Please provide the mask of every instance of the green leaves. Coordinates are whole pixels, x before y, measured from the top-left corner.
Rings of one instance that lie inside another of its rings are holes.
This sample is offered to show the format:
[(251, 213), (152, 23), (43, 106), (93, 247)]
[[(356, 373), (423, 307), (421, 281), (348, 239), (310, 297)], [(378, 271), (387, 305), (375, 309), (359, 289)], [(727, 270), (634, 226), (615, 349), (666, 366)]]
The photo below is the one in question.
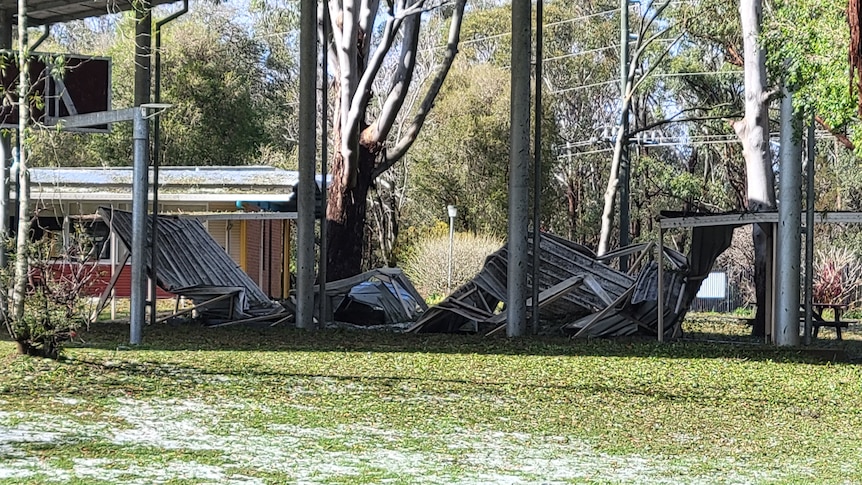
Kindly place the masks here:
[(850, 36), (845, 13), (846, 0), (811, 0), (789, 1), (783, 0), (776, 3), (770, 14), (764, 16), (763, 40), (768, 56), (768, 71), (775, 84), (785, 82), (797, 91), (793, 101), (796, 109), (806, 113), (814, 113), (821, 117), (831, 129), (838, 130), (855, 127), (858, 122), (855, 118), (857, 100), (852, 90), (847, 57)]

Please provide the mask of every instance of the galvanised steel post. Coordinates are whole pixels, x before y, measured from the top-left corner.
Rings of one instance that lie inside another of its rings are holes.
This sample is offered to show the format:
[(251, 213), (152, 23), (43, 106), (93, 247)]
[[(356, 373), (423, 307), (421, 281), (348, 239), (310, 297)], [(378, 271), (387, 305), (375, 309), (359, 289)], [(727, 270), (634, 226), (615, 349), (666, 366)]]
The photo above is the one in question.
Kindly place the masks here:
[(810, 346), (813, 332), (812, 324), (813, 314), (813, 267), (814, 229), (815, 191), (814, 186), (816, 147), (815, 142), (815, 123), (813, 116), (808, 127), (807, 142), (806, 213), (805, 271), (804, 275), (805, 305), (804, 343)]
[(316, 145), (317, 75), (317, 6), (315, 0), (302, 0), (300, 19), (299, 131), (298, 136), (299, 175), (297, 201), (297, 306), (296, 323), (299, 328), (312, 329), (314, 325), (314, 300), (313, 289), (315, 264), (314, 245)]
[(509, 337), (524, 336), (526, 328), (526, 300), (528, 296), (527, 277), (528, 250), (527, 246), (528, 224), (529, 219), (528, 202), (529, 195), (528, 184), (529, 177), (531, 104), (530, 100), (531, 82), (531, 0), (513, 0), (512, 7), (511, 98), (511, 128), (508, 215), (507, 331)]
[(144, 262), (147, 256), (146, 249), (146, 234), (147, 204), (149, 126), (144, 114), (144, 107), (135, 107), (133, 122), (133, 147), (134, 151), (132, 196), (131, 289), (130, 330), (130, 343), (134, 345), (140, 344), (142, 340), (142, 329), (145, 318), (146, 308), (146, 278)]
[(146, 276), (144, 268), (144, 261), (148, 254), (146, 250), (146, 228), (148, 180), (148, 168), (150, 155), (149, 144), (149, 122), (141, 106), (149, 103), (151, 95), (151, 48), (152, 12), (149, 0), (140, 0), (135, 10), (136, 25), (135, 42), (134, 101), (135, 108), (133, 120), (133, 159), (132, 220), (133, 227), (131, 257), (130, 331), (130, 343), (137, 346), (142, 340), (142, 329), (146, 312)]
[(532, 243), (533, 253), (532, 257), (531, 296), (532, 305), (531, 310), (532, 334), (539, 334), (540, 317), (538, 302), (539, 297), (541, 269), (540, 232), (542, 175), (542, 122), (543, 118), (542, 99), (543, 77), (543, 6), (544, 0), (536, 0), (536, 27), (535, 82), (535, 121), (533, 145), (534, 149), (533, 183), (533, 218)]
[(794, 346), (799, 344), (800, 290), (801, 210), (801, 120), (794, 112), (791, 92), (785, 87), (781, 107), (781, 117), (779, 181), (779, 218), (777, 240), (778, 251), (776, 268), (778, 273), (778, 301), (776, 319), (776, 329), (772, 339), (778, 346)]

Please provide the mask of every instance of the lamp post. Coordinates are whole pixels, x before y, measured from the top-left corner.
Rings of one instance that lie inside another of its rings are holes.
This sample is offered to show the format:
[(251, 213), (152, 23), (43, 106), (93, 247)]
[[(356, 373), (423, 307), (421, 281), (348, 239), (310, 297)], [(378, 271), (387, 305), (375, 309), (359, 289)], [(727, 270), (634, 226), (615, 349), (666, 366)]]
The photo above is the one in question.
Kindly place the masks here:
[(454, 221), (457, 216), (457, 208), (453, 205), (448, 205), (447, 207), (449, 218), (449, 245), (447, 279), (447, 294), (451, 293), (452, 275), (453, 244), (454, 238)]

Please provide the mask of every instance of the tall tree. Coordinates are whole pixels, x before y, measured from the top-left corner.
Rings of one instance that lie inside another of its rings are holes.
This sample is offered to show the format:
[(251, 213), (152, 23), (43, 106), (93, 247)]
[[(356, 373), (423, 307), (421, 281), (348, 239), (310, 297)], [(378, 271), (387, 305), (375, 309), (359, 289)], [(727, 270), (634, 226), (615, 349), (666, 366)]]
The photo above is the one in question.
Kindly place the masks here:
[[(744, 106), (745, 110), (744, 118), (733, 122), (733, 127), (743, 145), (743, 155), (746, 167), (748, 210), (753, 212), (774, 210), (776, 206), (774, 179), (769, 142), (769, 129), (767, 80), (766, 73), (766, 54), (761, 44), (762, 8), (762, 0), (741, 0), (739, 9), (743, 36), (745, 92)], [(765, 314), (767, 266), (771, 256), (771, 244), (772, 232), (770, 226), (757, 224), (752, 231), (755, 251), (755, 281), (757, 308), (753, 333), (760, 336), (765, 335), (766, 323)]]
[[(649, 74), (658, 68), (665, 56), (669, 53), (675, 42), (660, 50), (647, 61), (645, 56), (656, 40), (665, 37), (679, 26), (660, 21), (663, 12), (671, 4), (670, 0), (666, 0), (657, 5), (652, 2), (647, 3), (648, 7), (642, 14), (632, 54), (627, 63), (627, 72), (621, 74), (626, 80), (620, 99), (620, 111), (627, 120), (638, 86), (648, 79)], [(599, 256), (608, 251), (612, 232), (616, 197), (621, 187), (620, 183), (628, 183), (621, 178), (621, 172), (624, 150), (627, 150), (630, 134), (622, 122), (617, 129), (607, 186), (605, 191), (598, 251)]]
[[(331, 35), (326, 40), (336, 98), (333, 137), (332, 182), (327, 210), (328, 237), (327, 278), (333, 281), (359, 273), (361, 269), (368, 191), (375, 178), (403, 157), (416, 139), (454, 60), (457, 51), (466, 0), (456, 0), (448, 11), (449, 29), (445, 53), (410, 125), (397, 140), (389, 139), (399, 112), (404, 108), (416, 65), (420, 36), (423, 26), (422, 14), (430, 9), (440, 8), (442, 3), (425, 0), (396, 0), (381, 7), (379, 0), (330, 0), (327, 5), (331, 26)], [(397, 54), (398, 61), (382, 106), (375, 119), (370, 119), (368, 109), (374, 86), (385, 60)], [(385, 10), (386, 19), (378, 22), (378, 12)], [(379, 28), (379, 37), (372, 35)]]

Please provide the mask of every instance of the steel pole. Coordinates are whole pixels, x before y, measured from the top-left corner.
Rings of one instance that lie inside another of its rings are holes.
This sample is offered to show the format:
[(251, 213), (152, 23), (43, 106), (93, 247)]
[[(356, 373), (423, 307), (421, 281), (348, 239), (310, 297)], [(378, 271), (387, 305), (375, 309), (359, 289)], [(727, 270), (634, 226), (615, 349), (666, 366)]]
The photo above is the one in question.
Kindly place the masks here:
[(533, 213), (532, 250), (531, 299), (532, 303), (531, 310), (532, 334), (538, 334), (540, 325), (538, 300), (539, 296), (541, 270), (540, 229), (542, 177), (542, 128), (543, 112), (542, 108), (543, 66), (543, 0), (536, 0), (536, 23), (535, 88), (535, 119), (533, 144), (534, 156), (533, 185)]
[(509, 174), (508, 227), (507, 318), (507, 333), (509, 337), (524, 336), (526, 328), (527, 270), (528, 255), (527, 240), (529, 215), (528, 208), (529, 193), (528, 188), (530, 148), (530, 74), (531, 32), (531, 0), (513, 0), (512, 5), (511, 102), (510, 169)]
[(132, 231), (131, 264), (131, 298), (130, 321), (130, 343), (134, 345), (140, 344), (142, 340), (142, 328), (145, 320), (146, 306), (146, 278), (144, 262), (146, 253), (147, 181), (148, 176), (147, 157), (149, 138), (149, 128), (148, 121), (144, 116), (143, 108), (137, 107), (135, 111), (133, 122), (133, 140), (134, 156), (132, 190)]
[(296, 322), (298, 327), (311, 330), (314, 326), (314, 295), (313, 291), (315, 260), (314, 228), (315, 218), (315, 170), (316, 166), (317, 52), (316, 46), (317, 18), (316, 0), (301, 0), (300, 20), (299, 129), (298, 138), (299, 174), (297, 203), (298, 207), (297, 230), (297, 309)]
[(813, 293), (812, 289), (813, 281), (814, 222), (815, 196), (814, 184), (816, 148), (815, 141), (815, 125), (813, 117), (808, 127), (807, 140), (806, 205), (806, 218), (805, 263), (804, 282), (805, 294), (805, 310), (804, 343), (810, 346), (813, 332), (812, 324), (813, 314)]
[(791, 92), (785, 87), (781, 107), (781, 117), (779, 183), (779, 218), (777, 240), (778, 252), (777, 256), (778, 282), (778, 311), (776, 317), (776, 330), (772, 339), (778, 346), (793, 346), (799, 344), (800, 268), (801, 230), (801, 125), (799, 117), (795, 116)]
[[(320, 145), (321, 173), (321, 209), (320, 232), (320, 250), (318, 276), (319, 288), (319, 320), (324, 326), (328, 323), (329, 317), (328, 300), (326, 296), (328, 237), (327, 217), (328, 195), (328, 102), (328, 44), (330, 25), (328, 3), (323, 1), (320, 15), (321, 21), (321, 37), (320, 41), (321, 51), (321, 103), (320, 117), (321, 123)], [(288, 224), (288, 220), (283, 223)]]
[(132, 221), (133, 228), (131, 254), (130, 331), (130, 344), (139, 345), (142, 340), (142, 330), (146, 314), (146, 293), (147, 283), (144, 262), (146, 255), (147, 230), (146, 226), (148, 181), (148, 169), (150, 153), (149, 146), (149, 123), (141, 106), (150, 102), (151, 90), (151, 50), (152, 12), (149, 0), (141, 0), (136, 9), (134, 93), (133, 144)]

